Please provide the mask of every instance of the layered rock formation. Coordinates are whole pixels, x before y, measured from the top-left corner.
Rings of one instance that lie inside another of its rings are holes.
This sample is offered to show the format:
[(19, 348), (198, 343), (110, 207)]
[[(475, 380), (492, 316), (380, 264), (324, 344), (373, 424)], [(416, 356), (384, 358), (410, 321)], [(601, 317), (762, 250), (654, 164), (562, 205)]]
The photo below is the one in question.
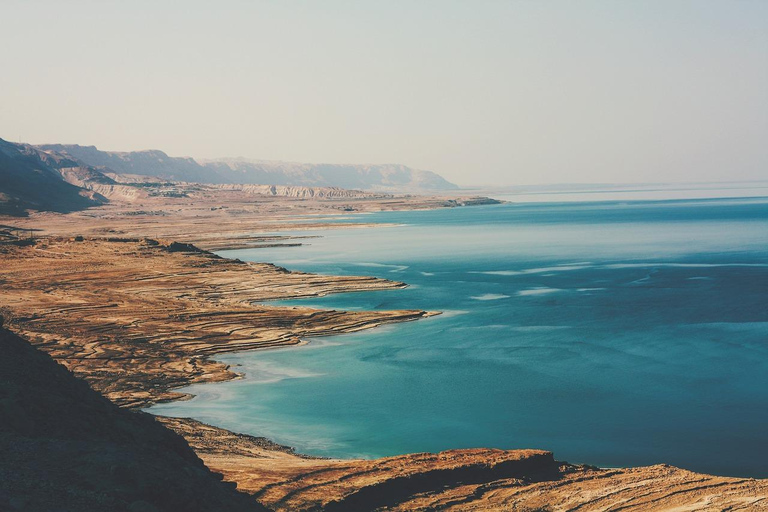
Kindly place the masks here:
[(290, 450), (263, 439), (234, 433), (186, 419), (159, 418), (165, 425), (183, 435), (207, 464), (274, 511), (364, 511), (371, 510), (418, 511), (446, 510), (458, 512), (467, 511), (638, 511), (683, 510), (687, 511), (768, 510), (768, 480), (719, 477), (694, 473), (666, 465), (620, 469), (605, 469), (556, 461), (550, 452), (539, 450), (451, 450), (437, 454), (421, 453), (371, 460), (327, 460), (298, 456)]
[(0, 245), (0, 279), (4, 283), (0, 303), (14, 328), (119, 405), (140, 406), (181, 396), (171, 390), (195, 382), (226, 380), (237, 376), (224, 365), (208, 359), (216, 353), (299, 344), (306, 337), (352, 332), (389, 322), (412, 320), (429, 315), (423, 311), (334, 311), (297, 307), (278, 307), (260, 304), (267, 300), (325, 295), (331, 293), (398, 288), (405, 284), (368, 277), (332, 277), (293, 272), (268, 264), (255, 264), (223, 259), (187, 244), (131, 239), (86, 240), (81, 239), (42, 239), (33, 245)]

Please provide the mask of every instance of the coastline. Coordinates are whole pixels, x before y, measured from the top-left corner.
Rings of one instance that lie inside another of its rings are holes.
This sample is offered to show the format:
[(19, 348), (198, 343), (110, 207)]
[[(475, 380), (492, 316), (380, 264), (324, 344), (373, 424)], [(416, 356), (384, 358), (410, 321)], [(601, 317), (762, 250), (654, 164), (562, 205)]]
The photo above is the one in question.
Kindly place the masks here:
[[(6, 290), (0, 307), (8, 308), (9, 325), (121, 406), (140, 407), (181, 397), (174, 389), (193, 383), (229, 380), (236, 375), (225, 365), (212, 360), (211, 356), (230, 352), (300, 344), (303, 337), (355, 332), (387, 323), (412, 320), (436, 314), (418, 310), (382, 311), (341, 311), (267, 305), (269, 300), (317, 296), (333, 293), (403, 288), (404, 283), (368, 277), (343, 276), (333, 277), (294, 272), (269, 264), (254, 264), (225, 259), (196, 248), (151, 240), (114, 240), (47, 238), (32, 246), (7, 246), (0, 248), (10, 263), (2, 272)], [(130, 368), (120, 364), (125, 358), (132, 361)], [(48, 283), (58, 282), (53, 289)]]
[[(199, 235), (209, 246), (232, 238), (232, 234), (210, 236), (218, 226), (196, 218), (196, 229), (182, 242), (129, 237), (139, 230), (136, 225), (116, 223), (109, 213), (104, 221), (112, 222), (119, 236), (94, 236), (102, 226), (72, 221), (72, 216), (59, 216), (71, 234), (91, 231), (81, 240), (65, 236), (43, 238), (31, 245), (0, 246), (11, 267), (1, 270), (6, 292), (0, 304), (11, 328), (89, 382), (96, 389), (123, 407), (138, 408), (161, 401), (183, 399), (178, 389), (194, 382), (215, 382), (236, 377), (229, 367), (214, 360), (215, 354), (297, 345), (307, 337), (353, 332), (392, 322), (407, 321), (431, 316), (428, 311), (342, 311), (263, 305), (256, 301), (317, 296), (333, 293), (399, 288), (406, 284), (374, 278), (318, 275), (291, 271), (269, 264), (251, 264), (222, 258), (189, 245), (189, 239)], [(662, 465), (645, 468), (603, 469), (557, 462), (551, 453), (538, 450), (452, 450), (438, 454), (411, 454), (372, 460), (317, 459), (295, 453), (290, 448), (190, 420), (159, 419), (163, 424), (181, 434), (210, 468), (222, 474), (264, 504), (278, 510), (352, 509), (363, 500), (400, 511), (428, 508), (502, 510), (518, 503), (527, 507), (578, 500), (579, 493), (591, 493), (615, 504), (635, 500), (640, 509), (658, 507), (676, 487), (674, 504), (702, 500), (702, 487), (716, 489), (703, 496), (711, 503), (745, 502), (745, 496), (768, 499), (768, 481), (705, 476)], [(403, 481), (423, 481), (420, 492), (404, 495)], [(380, 501), (383, 494), (399, 496), (396, 504)], [(163, 225), (155, 225), (148, 232), (164, 231)]]

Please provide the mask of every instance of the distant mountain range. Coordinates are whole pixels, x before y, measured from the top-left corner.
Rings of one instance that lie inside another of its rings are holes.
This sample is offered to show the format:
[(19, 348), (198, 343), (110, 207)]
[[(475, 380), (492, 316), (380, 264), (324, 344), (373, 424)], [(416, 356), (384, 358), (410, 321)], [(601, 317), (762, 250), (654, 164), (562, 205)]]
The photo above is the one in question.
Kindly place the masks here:
[(213, 184), (250, 184), (318, 187), (335, 187), (382, 192), (397, 192), (412, 193), (454, 190), (459, 188), (434, 172), (417, 170), (398, 164), (367, 165), (357, 164), (310, 164), (249, 160), (240, 158), (198, 161), (187, 157), (171, 157), (159, 150), (124, 152), (102, 151), (93, 146), (47, 144), (36, 147), (44, 151), (49, 151), (66, 156), (89, 166), (107, 168), (117, 173), (153, 176), (167, 180)]
[(50, 144), (37, 146), (13, 143), (0, 139), (0, 215), (26, 215), (28, 210), (70, 212), (116, 200), (134, 202), (149, 196), (183, 197), (193, 184), (219, 190), (238, 190), (248, 194), (283, 196), (298, 198), (355, 198), (381, 196), (389, 192), (432, 193), (459, 188), (434, 173), (416, 170), (400, 165), (362, 165), (300, 164), (280, 162), (262, 162), (234, 159), (199, 162), (194, 159), (171, 157), (159, 150), (120, 153), (101, 151), (92, 146)]

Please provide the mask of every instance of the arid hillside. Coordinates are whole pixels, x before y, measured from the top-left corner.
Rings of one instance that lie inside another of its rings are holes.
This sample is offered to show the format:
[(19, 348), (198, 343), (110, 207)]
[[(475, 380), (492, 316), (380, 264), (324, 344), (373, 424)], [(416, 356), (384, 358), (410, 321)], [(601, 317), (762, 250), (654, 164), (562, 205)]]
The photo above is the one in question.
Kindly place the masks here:
[(181, 437), (166, 429), (150, 415), (121, 409), (93, 390), (63, 367), (8, 330), (0, 328), (0, 491), (0, 511), (46, 512), (56, 510), (87, 512), (106, 511), (154, 512), (199, 511), (255, 511), (266, 510), (253, 500), (235, 490), (234, 486), (221, 481), (221, 476), (210, 471)]

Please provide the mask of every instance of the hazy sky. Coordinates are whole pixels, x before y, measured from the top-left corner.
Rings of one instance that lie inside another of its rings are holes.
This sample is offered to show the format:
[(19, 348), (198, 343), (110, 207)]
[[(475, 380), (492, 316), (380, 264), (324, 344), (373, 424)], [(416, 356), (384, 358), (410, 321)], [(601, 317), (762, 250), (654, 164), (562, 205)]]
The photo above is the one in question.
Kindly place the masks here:
[(768, 0), (564, 1), (271, 1), (0, 1), (0, 137), (14, 141), (92, 144), (107, 150), (163, 149), (171, 155), (202, 157), (239, 156), (262, 159), (343, 163), (400, 163), (437, 172), (462, 185), (582, 182), (701, 181), (768, 178)]

